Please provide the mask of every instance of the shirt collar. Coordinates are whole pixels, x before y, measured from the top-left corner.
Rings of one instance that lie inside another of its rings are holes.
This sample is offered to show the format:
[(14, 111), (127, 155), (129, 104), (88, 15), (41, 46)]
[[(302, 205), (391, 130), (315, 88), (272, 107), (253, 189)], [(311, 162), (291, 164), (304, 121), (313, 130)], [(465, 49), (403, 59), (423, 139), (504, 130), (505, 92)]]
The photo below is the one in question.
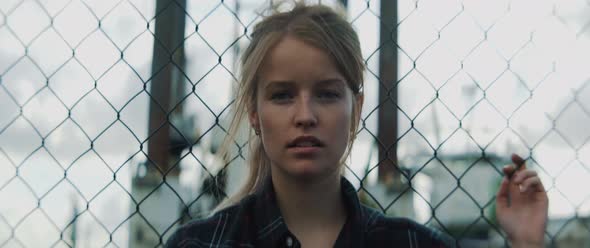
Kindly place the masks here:
[(284, 240), (289, 233), (278, 206), (271, 178), (269, 177), (264, 183), (262, 188), (254, 194), (255, 200), (254, 210), (255, 222), (255, 226), (256, 234), (255, 232), (256, 243), (261, 247), (279, 247), (280, 242)]
[[(256, 242), (262, 247), (278, 247), (286, 238), (290, 234), (284, 221), (277, 203), (275, 193), (270, 177), (264, 182), (264, 186), (259, 191), (254, 194), (256, 200), (254, 212), (256, 231)], [(335, 247), (361, 247), (364, 239), (365, 230), (362, 224), (365, 217), (358, 197), (357, 192), (353, 186), (345, 177), (341, 177), (341, 192), (342, 192), (348, 217), (346, 223), (342, 229), (335, 244)]]

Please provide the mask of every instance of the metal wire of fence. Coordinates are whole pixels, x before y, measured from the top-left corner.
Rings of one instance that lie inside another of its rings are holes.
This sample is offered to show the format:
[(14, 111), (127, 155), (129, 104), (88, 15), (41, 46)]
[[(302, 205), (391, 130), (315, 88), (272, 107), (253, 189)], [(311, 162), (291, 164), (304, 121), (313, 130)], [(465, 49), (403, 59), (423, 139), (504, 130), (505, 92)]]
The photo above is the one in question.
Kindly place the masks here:
[[(249, 31), (260, 18), (257, 13), (268, 1), (245, 0), (196, 2), (176, 0), (149, 2), (130, 0), (96, 1), (78, 0), (58, 1), (18, 0), (0, 2), (0, 247), (148, 247), (161, 246), (179, 224), (206, 215), (217, 202), (236, 190), (243, 175), (245, 154), (238, 154), (229, 162), (215, 156), (227, 125), (233, 90), (237, 83), (236, 58), (248, 40)], [(351, 159), (347, 161), (346, 175), (359, 190), (361, 200), (391, 216), (406, 216), (450, 234), (463, 246), (503, 247), (506, 242), (493, 217), (494, 194), (509, 153), (516, 152), (527, 157), (529, 165), (540, 174), (550, 197), (550, 220), (545, 237), (551, 246), (580, 247), (590, 246), (590, 195), (586, 190), (590, 172), (590, 72), (585, 69), (590, 57), (590, 1), (396, 1), (396, 21), (382, 17), (379, 0), (344, 1), (350, 20), (360, 34), (367, 70), (362, 123)], [(394, 187), (379, 177), (380, 149), (392, 149), (378, 132), (379, 112), (391, 103), (396, 114), (395, 166), (389, 169), (402, 183)], [(391, 48), (396, 51), (396, 79), (390, 86), (379, 71), (379, 53)], [(379, 29), (394, 32), (396, 40), (379, 40)], [(378, 94), (394, 89), (398, 93), (381, 102)], [(332, 6), (338, 1), (323, 1)]]

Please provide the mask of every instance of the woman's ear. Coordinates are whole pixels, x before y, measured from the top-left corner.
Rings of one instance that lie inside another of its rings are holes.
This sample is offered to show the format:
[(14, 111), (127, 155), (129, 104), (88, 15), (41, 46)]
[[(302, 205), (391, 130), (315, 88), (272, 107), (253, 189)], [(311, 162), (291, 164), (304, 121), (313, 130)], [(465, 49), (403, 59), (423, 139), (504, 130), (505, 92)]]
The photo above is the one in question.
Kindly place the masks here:
[(355, 105), (356, 103), (355, 109), (357, 118), (356, 122), (357, 120), (357, 124), (359, 120), (360, 120), (362, 111), (362, 107), (364, 102), (364, 95), (363, 93), (359, 93), (355, 96), (356, 98), (356, 100)]
[(356, 97), (357, 98), (356, 100), (357, 108), (359, 112), (359, 116), (360, 115), (360, 111), (361, 112), (364, 101), (364, 94), (362, 93), (358, 93)]
[(259, 122), (258, 113), (256, 111), (250, 111), (248, 115), (249, 121), (252, 128), (256, 130), (261, 128), (259, 126)]

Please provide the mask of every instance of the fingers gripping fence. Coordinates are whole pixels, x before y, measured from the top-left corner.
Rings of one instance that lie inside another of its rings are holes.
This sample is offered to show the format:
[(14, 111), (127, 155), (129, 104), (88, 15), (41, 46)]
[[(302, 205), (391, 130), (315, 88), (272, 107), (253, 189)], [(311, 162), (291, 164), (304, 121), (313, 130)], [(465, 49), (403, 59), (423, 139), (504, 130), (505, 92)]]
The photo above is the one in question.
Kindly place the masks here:
[[(245, 134), (238, 140), (233, 159), (225, 161), (215, 154), (226, 131), (237, 78), (236, 59), (248, 42), (251, 29), (261, 17), (255, 13), (269, 2), (249, 0), (217, 1), (81, 1), (15, 1), (0, 2), (0, 247), (160, 247), (180, 223), (207, 215), (218, 202), (237, 190), (245, 172)], [(527, 165), (539, 174), (550, 197), (550, 219), (546, 233), (547, 244), (558, 247), (582, 247), (590, 245), (590, 195), (587, 191), (590, 171), (590, 73), (585, 68), (590, 57), (590, 1), (383, 1), (354, 1), (323, 1), (329, 5), (344, 3), (349, 18), (359, 34), (367, 67), (362, 119), (354, 149), (346, 164), (346, 176), (358, 188), (361, 200), (391, 216), (407, 216), (451, 235), (460, 245), (503, 247), (506, 240), (494, 217), (495, 192), (502, 177), (501, 169), (513, 151), (527, 158)]]

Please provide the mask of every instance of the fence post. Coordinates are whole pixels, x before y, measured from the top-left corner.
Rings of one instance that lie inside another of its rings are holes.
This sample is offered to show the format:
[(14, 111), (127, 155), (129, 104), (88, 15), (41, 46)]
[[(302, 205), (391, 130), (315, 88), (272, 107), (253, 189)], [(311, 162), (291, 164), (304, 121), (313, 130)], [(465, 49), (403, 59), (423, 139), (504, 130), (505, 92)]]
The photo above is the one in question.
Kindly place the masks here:
[[(173, 86), (180, 86), (178, 71), (183, 65), (184, 58), (183, 43), (185, 20), (185, 16), (183, 10), (186, 7), (185, 0), (180, 1), (170, 0), (158, 0), (156, 9), (155, 36), (153, 49), (152, 72), (152, 76), (150, 92), (149, 124), (148, 156), (151, 160), (151, 164), (148, 168), (158, 169), (165, 173), (170, 168), (168, 163), (170, 147), (170, 122), (172, 114), (171, 111), (176, 102), (173, 96), (178, 94), (177, 89), (173, 89)], [(170, 172), (170, 174), (177, 174), (178, 170)], [(174, 110), (178, 111), (179, 107)]]
[(397, 29), (397, 1), (383, 0), (380, 3), (380, 18), (381, 16), (380, 29), (379, 74), (380, 85), (379, 89), (378, 132), (377, 136), (380, 143), (379, 148), (379, 163), (378, 174), (379, 182), (391, 188), (396, 185), (401, 186), (400, 181), (399, 171), (394, 168), (397, 166), (397, 150), (398, 122), (397, 99)]
[[(177, 219), (181, 208), (177, 205), (177, 201), (170, 198), (175, 196), (162, 191), (162, 180), (164, 176), (167, 184), (178, 189), (179, 164), (173, 166), (172, 162), (178, 160), (179, 150), (184, 149), (178, 145), (190, 145), (186, 141), (180, 144), (178, 136), (182, 140), (183, 135), (173, 135), (172, 131), (176, 134), (176, 130), (172, 130), (170, 124), (175, 116), (183, 113), (179, 100), (184, 91), (184, 77), (181, 73), (184, 69), (184, 41), (186, 0), (157, 0), (156, 5), (155, 28), (153, 50), (151, 86), (149, 92), (150, 96), (148, 132), (148, 160), (143, 165), (144, 172), (133, 176), (132, 183), (132, 194), (135, 199), (141, 200), (147, 197), (156, 197), (158, 204), (151, 204), (148, 208), (142, 207), (143, 212), (159, 213), (161, 215), (149, 225), (144, 221), (131, 219), (129, 245), (131, 247), (151, 247), (159, 244), (163, 234), (158, 232), (167, 224), (163, 223), (153, 223), (162, 220)], [(131, 213), (136, 212), (136, 206), (131, 206)], [(155, 192), (151, 192), (156, 187), (160, 187)], [(156, 231), (159, 235), (152, 235)]]

